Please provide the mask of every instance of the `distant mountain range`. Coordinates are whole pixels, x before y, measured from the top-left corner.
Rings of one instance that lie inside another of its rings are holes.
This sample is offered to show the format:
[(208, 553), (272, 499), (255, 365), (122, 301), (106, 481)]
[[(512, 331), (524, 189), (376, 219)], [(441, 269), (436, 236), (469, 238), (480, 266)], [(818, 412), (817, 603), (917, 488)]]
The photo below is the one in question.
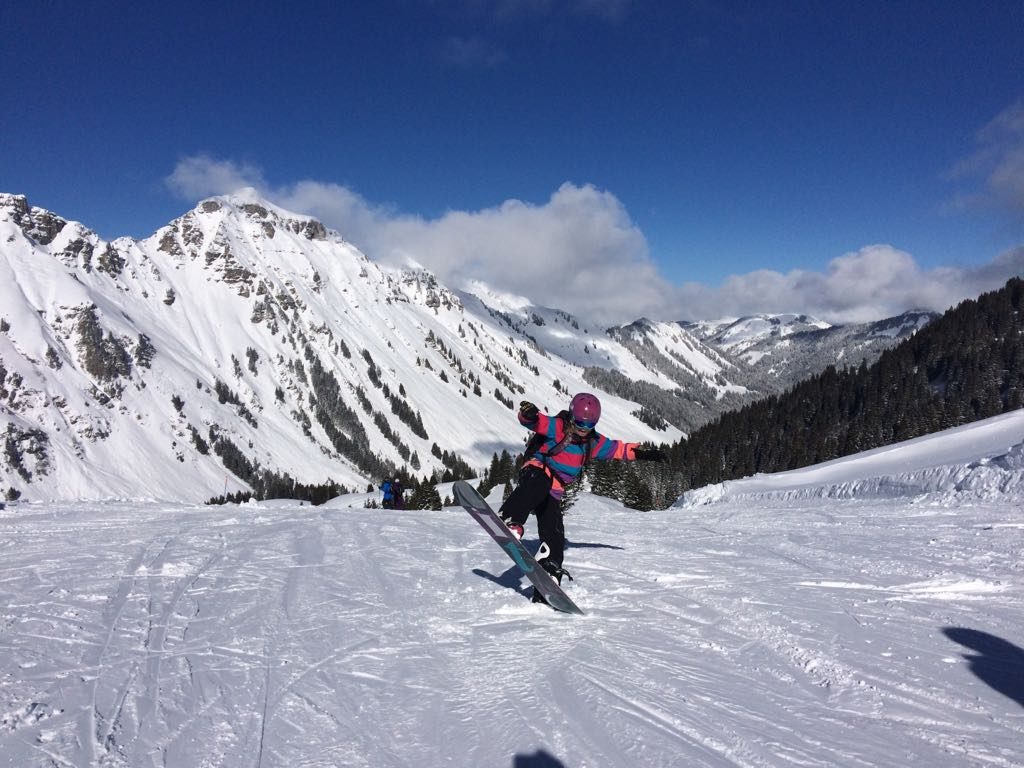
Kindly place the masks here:
[(723, 323), (638, 322), (610, 330), (481, 284), (449, 288), (418, 266), (395, 270), (375, 263), (317, 220), (285, 211), (247, 191), (207, 200), (147, 238), (105, 241), (86, 227), (29, 204), (24, 196), (0, 193), (0, 497), (31, 499), (141, 497), (194, 502), (249, 487), (258, 475), (293, 484), (333, 483), (360, 490), (398, 471), (418, 476), (482, 469), (496, 451), (520, 449), (525, 435), (513, 412), (523, 398), (556, 412), (575, 391), (595, 390), (604, 402), (603, 431), (612, 437), (668, 443), (729, 409), (781, 389), (830, 364), (870, 359), (927, 323), (930, 315), (921, 312), (862, 326), (833, 327), (803, 316), (762, 316)]
[(784, 389), (830, 365), (856, 366), (863, 360), (870, 362), (885, 348), (908, 337), (938, 317), (938, 313), (916, 310), (891, 318), (869, 323), (835, 326), (806, 315), (755, 315), (730, 321), (683, 323), (684, 327), (705, 343), (722, 353), (741, 360), (753, 368), (759, 376), (775, 378)]

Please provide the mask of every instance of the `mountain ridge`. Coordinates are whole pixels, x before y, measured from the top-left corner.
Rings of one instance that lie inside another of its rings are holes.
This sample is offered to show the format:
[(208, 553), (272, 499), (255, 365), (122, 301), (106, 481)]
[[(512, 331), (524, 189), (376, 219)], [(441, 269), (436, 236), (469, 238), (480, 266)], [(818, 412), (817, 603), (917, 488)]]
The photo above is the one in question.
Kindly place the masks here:
[(29, 499), (143, 497), (192, 501), (249, 487), (263, 475), (294, 484), (328, 482), (358, 489), (396, 471), (416, 475), (484, 467), (494, 451), (517, 450), (524, 435), (512, 412), (521, 398), (558, 411), (571, 392), (596, 388), (606, 406), (602, 426), (614, 438), (669, 443), (716, 410), (762, 394), (742, 363), (705, 344), (680, 324), (653, 321), (608, 331), (566, 313), (480, 286), (474, 292), (446, 287), (422, 267), (400, 269), (379, 265), (313, 217), (292, 213), (247, 192), (206, 199), (146, 238), (105, 241), (83, 225), (30, 205), (24, 196), (0, 193), (0, 431), (0, 490)]

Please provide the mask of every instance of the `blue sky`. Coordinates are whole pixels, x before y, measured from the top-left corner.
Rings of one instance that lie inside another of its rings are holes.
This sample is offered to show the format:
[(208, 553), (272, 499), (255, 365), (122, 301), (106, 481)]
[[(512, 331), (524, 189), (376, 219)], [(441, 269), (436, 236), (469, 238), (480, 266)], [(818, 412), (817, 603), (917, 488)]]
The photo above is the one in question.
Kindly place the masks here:
[(575, 312), (599, 304), (615, 319), (644, 314), (674, 319), (758, 311), (809, 311), (841, 321), (887, 314), (917, 305), (940, 306), (997, 284), (1024, 266), (1024, 4), (1017, 2), (751, 2), (611, 0), (390, 0), (328, 3), (141, 3), (46, 1), (0, 5), (0, 25), (9, 32), (0, 51), (0, 191), (27, 194), (31, 203), (83, 222), (105, 237), (146, 236), (205, 197), (245, 183), (279, 204), (319, 216), (381, 261), (412, 257), (452, 280), (477, 278)]

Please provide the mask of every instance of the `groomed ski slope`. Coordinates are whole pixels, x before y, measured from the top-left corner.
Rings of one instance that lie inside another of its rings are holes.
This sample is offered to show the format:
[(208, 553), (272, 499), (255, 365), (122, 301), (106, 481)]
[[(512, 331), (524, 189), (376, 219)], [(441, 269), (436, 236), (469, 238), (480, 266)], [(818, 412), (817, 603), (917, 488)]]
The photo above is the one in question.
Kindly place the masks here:
[[(565, 616), (529, 603), (511, 562), (463, 511), (452, 508), (436, 513), (366, 510), (356, 495), (315, 508), (287, 502), (213, 508), (129, 503), (17, 505), (0, 512), (0, 766), (516, 766), (1024, 766), (1024, 592), (1021, 433), (1006, 427), (1013, 415), (906, 445), (914, 463), (900, 449), (794, 473), (735, 484), (663, 512), (639, 513), (585, 494), (567, 520), (571, 594), (587, 616)], [(983, 471), (986, 482), (938, 488), (933, 479)]]

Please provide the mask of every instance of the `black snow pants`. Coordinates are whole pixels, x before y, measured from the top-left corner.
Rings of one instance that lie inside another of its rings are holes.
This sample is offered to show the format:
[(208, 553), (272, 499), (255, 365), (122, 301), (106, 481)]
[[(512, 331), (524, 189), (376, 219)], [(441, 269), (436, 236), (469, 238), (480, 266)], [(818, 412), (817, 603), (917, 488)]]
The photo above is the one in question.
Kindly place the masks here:
[(559, 570), (562, 565), (565, 547), (564, 524), (560, 501), (550, 495), (552, 479), (542, 468), (535, 466), (527, 466), (520, 474), (519, 483), (502, 506), (499, 513), (500, 517), (507, 522), (524, 526), (531, 511), (536, 514), (541, 547), (537, 556), (542, 565), (547, 560), (546, 570), (551, 570), (552, 566)]

